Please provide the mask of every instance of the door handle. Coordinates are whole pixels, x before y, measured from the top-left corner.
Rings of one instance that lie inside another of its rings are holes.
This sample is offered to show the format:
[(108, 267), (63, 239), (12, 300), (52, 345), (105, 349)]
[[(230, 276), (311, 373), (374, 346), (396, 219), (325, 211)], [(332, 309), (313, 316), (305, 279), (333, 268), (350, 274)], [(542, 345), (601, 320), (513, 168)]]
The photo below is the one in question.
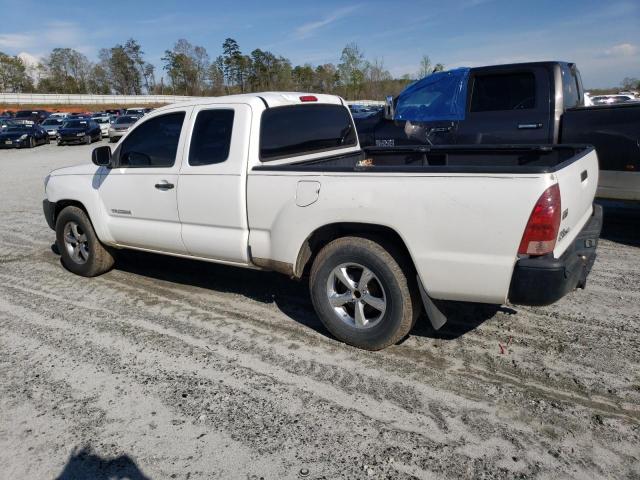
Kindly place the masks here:
[(523, 124), (518, 124), (518, 129), (538, 129), (542, 128), (543, 124), (541, 123), (525, 123)]
[(169, 190), (174, 188), (174, 184), (163, 181), (163, 182), (155, 184), (155, 188), (161, 190)]

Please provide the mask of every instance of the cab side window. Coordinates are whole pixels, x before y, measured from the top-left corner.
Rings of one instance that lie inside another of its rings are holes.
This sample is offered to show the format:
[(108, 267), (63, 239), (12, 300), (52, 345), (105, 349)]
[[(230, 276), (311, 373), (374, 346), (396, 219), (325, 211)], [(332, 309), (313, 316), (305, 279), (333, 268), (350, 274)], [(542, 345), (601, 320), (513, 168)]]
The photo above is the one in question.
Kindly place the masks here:
[(535, 108), (536, 102), (536, 88), (535, 77), (532, 72), (519, 72), (521, 73), (482, 75), (476, 76), (473, 83), (473, 89), (470, 112), (503, 111), (529, 109)]
[(119, 166), (124, 167), (142, 168), (147, 167), (170, 167), (174, 165), (181, 131), (185, 116), (185, 112), (176, 112), (153, 118), (141, 124), (131, 132), (120, 147)]
[(227, 160), (230, 148), (234, 116), (234, 111), (229, 109), (216, 109), (214, 110), (204, 110), (199, 112), (196, 119), (193, 131), (189, 155), (189, 165), (194, 166), (201, 166), (221, 163)]

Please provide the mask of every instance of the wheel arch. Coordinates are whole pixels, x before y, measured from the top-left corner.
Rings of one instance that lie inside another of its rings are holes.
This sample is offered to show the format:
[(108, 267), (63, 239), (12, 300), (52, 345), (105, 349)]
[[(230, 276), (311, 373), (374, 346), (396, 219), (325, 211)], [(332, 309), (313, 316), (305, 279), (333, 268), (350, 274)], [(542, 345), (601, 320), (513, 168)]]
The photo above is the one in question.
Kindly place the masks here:
[(74, 206), (83, 210), (89, 219), (89, 221), (93, 223), (90, 215), (87, 209), (83, 203), (77, 200), (66, 199), (62, 199), (55, 202), (55, 207), (53, 211), (53, 221), (54, 226), (60, 213), (65, 208), (70, 206)]
[(330, 242), (338, 238), (355, 235), (382, 239), (384, 243), (391, 244), (397, 248), (401, 254), (405, 256), (411, 265), (415, 268), (411, 254), (406, 243), (400, 234), (391, 227), (383, 225), (370, 223), (348, 222), (339, 222), (335, 223), (327, 224), (317, 228), (311, 233), (307, 237), (300, 248), (293, 269), (292, 276), (296, 278), (300, 278), (307, 273), (319, 251)]

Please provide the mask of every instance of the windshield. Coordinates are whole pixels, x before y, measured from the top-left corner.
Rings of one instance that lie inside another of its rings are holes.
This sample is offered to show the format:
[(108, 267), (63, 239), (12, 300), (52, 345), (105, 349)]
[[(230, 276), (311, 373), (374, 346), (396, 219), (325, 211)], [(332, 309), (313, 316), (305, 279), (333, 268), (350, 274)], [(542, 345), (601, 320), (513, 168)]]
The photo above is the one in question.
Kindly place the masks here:
[(109, 121), (108, 117), (96, 117), (92, 119), (92, 120), (100, 124), (109, 123)]
[(128, 124), (133, 123), (137, 121), (138, 117), (132, 116), (122, 116), (117, 118), (115, 123), (118, 124)]
[(78, 120), (74, 120), (72, 121), (68, 121), (64, 124), (64, 128), (82, 128), (87, 126), (89, 122)]
[(41, 124), (44, 126), (61, 125), (63, 122), (60, 120), (53, 118), (55, 119), (51, 119), (51, 118), (46, 120)]
[(6, 131), (11, 132), (15, 132), (31, 130), (31, 127), (24, 125), (14, 124), (16, 125), (9, 125), (6, 129)]
[(16, 118), (26, 118), (38, 115), (38, 112), (28, 111), (18, 111), (16, 114)]

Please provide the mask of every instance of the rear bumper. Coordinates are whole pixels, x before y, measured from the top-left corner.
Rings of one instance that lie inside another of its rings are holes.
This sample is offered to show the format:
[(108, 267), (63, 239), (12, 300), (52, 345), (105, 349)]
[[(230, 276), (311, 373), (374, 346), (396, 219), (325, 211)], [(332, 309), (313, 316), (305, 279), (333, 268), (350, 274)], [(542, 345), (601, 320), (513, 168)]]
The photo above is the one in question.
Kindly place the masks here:
[(576, 288), (585, 288), (586, 280), (596, 258), (596, 249), (602, 226), (603, 212), (601, 205), (594, 205), (592, 217), (578, 235), (573, 243), (558, 260), (552, 254), (539, 257), (525, 258), (518, 260), (515, 266), (509, 291), (509, 301), (514, 304), (539, 306), (552, 304)]

